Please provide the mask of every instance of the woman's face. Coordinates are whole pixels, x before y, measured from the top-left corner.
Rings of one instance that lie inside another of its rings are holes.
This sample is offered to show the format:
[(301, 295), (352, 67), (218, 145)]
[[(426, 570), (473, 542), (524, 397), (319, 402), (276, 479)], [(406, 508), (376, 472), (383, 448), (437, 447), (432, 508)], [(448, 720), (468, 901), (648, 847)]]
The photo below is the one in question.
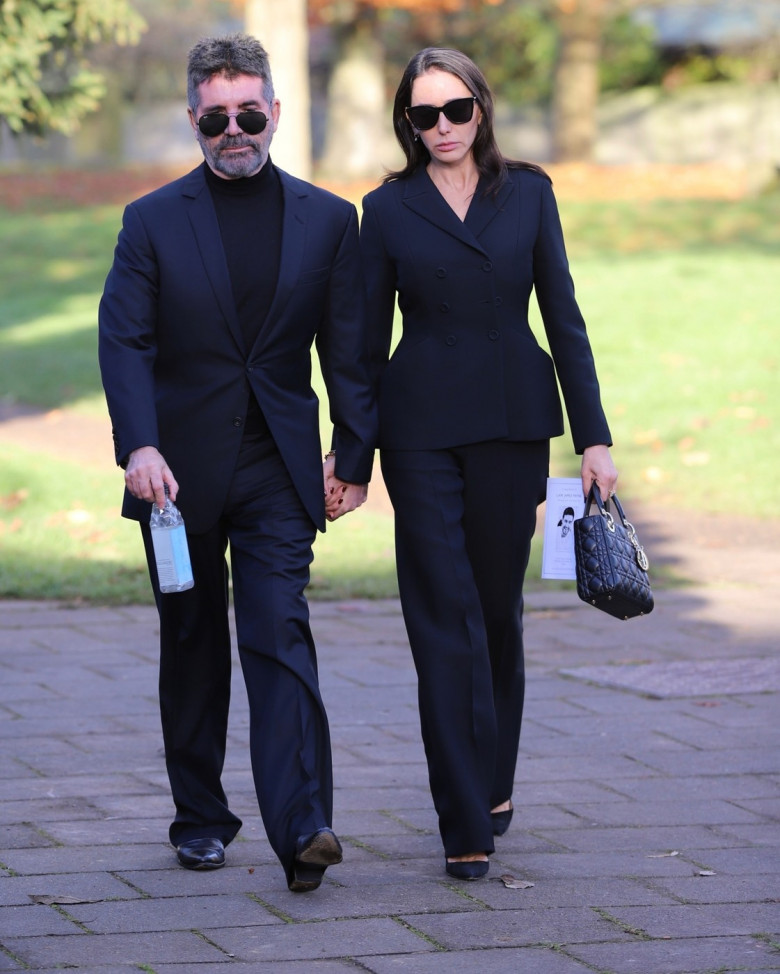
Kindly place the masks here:
[[(470, 121), (460, 124), (450, 122), (443, 113), (439, 113), (437, 122), (432, 128), (423, 131), (416, 129), (434, 164), (457, 165), (470, 156), (482, 115), (481, 109), (476, 103)], [(410, 106), (424, 105), (442, 107), (449, 101), (471, 97), (472, 91), (456, 76), (440, 69), (431, 69), (414, 80), (411, 91)]]

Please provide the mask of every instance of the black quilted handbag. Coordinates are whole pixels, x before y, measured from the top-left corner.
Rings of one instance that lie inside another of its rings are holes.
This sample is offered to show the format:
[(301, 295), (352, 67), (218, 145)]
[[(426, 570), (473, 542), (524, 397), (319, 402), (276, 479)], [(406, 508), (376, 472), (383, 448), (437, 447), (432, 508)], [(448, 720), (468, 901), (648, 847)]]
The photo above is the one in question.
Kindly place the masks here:
[[(624, 620), (651, 612), (655, 604), (647, 573), (649, 563), (632, 524), (626, 520), (622, 507), (616, 495), (612, 497), (619, 520), (614, 519), (609, 510), (609, 502), (603, 503), (598, 487), (594, 483), (589, 492), (582, 518), (574, 521), (574, 538), (577, 590), (579, 598), (616, 617)], [(597, 514), (589, 514), (593, 503), (599, 509)]]

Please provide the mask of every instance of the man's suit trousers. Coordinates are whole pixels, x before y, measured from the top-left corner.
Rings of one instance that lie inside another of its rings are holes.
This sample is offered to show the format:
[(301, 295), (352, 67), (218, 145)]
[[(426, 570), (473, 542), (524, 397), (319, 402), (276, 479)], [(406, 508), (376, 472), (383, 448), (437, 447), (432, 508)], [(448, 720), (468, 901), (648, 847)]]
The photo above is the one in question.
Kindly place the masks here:
[(229, 545), (238, 650), (249, 700), (251, 761), (258, 800), (269, 841), (287, 871), (291, 866), (297, 837), (332, 823), (332, 774), (329, 729), (318, 685), (317, 665), (304, 590), (308, 582), (315, 528), (303, 506), (271, 438), (245, 436), (225, 507), (217, 524), (208, 533), (188, 536), (195, 586), (187, 592), (159, 595), (147, 525), (143, 532), (161, 623), (160, 702), (167, 768), (177, 813), (169, 832), (173, 845), (198, 837), (216, 837), (229, 844), (242, 824), (230, 810), (221, 782), (226, 746), (231, 678), (228, 570), (225, 555)]

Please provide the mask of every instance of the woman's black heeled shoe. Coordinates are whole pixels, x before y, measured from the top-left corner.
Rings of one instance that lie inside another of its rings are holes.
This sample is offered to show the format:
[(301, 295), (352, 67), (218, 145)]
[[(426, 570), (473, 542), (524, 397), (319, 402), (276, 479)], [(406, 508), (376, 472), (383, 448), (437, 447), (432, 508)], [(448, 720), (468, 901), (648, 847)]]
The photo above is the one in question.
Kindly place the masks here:
[(491, 817), (493, 832), (494, 835), (501, 836), (507, 832), (512, 819), (514, 809), (511, 806), (509, 809), (491, 812)]
[(488, 872), (490, 863), (486, 860), (460, 861), (453, 861), (445, 860), (446, 872), (453, 877), (462, 880), (475, 880), (484, 877)]

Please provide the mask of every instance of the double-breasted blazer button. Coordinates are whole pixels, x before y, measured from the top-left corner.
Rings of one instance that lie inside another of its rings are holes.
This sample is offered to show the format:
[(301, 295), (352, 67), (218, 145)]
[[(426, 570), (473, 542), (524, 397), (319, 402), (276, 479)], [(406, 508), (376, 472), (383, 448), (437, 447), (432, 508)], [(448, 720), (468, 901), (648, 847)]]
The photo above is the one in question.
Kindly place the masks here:
[(499, 296), (500, 297), (496, 297), (494, 303), (495, 307), (501, 307), (503, 303), (503, 299)]
[(235, 417), (233, 420), (233, 425), (236, 429), (237, 428), (241, 427), (243, 421), (241, 417)]
[(457, 339), (456, 336), (452, 335), (448, 335), (446, 339), (446, 344), (449, 346), (453, 346), (457, 343)]
[(447, 277), (447, 272), (446, 268), (442, 267), (438, 267), (436, 270), (436, 277), (442, 279)]
[(450, 311), (450, 307), (449, 303), (445, 302), (442, 302), (439, 306), (439, 311), (442, 313), (447, 313)]
[(487, 260), (482, 264), (482, 270), (487, 273), (491, 272), (493, 269), (493, 265), (491, 261)]
[(500, 331), (496, 329), (492, 329), (488, 332), (488, 336), (491, 341), (496, 341), (500, 336)]

